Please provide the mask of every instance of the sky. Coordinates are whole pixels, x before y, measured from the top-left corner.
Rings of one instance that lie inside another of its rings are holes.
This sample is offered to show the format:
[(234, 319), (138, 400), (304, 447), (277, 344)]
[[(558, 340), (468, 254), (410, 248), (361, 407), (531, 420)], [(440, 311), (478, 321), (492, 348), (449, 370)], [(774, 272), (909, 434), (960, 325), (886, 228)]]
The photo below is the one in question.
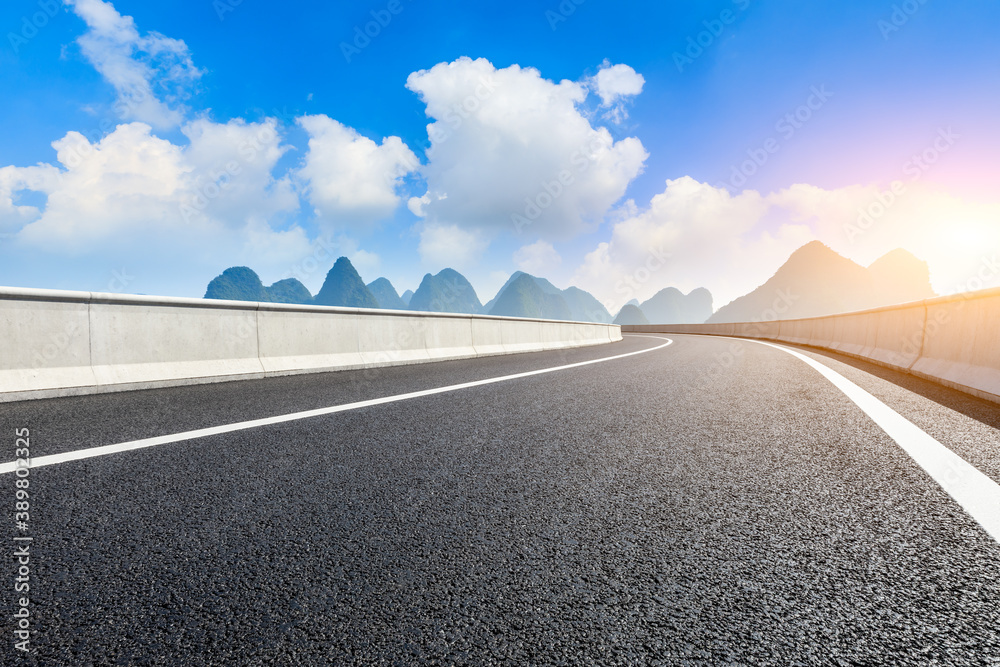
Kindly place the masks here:
[(266, 284), (296, 276), (315, 294), (336, 257), (348, 255), (366, 282), (385, 275), (400, 292), (416, 288), (424, 274), (450, 267), (465, 273), (485, 303), (517, 269), (591, 291), (614, 313), (629, 299), (645, 300), (664, 287), (709, 288), (718, 308), (763, 283), (796, 248), (817, 239), (864, 266), (898, 247), (928, 262), (933, 286), (941, 294), (1000, 285), (1000, 190), (998, 179), (1000, 84), (1000, 5), (994, 2), (919, 0), (615, 2), (601, 0), (444, 2), (412, 0), (277, 3), (264, 0), (179, 0), (165, 4), (127, 0), (7, 0), (0, 11), (0, 285), (200, 297), (211, 279), (234, 264), (254, 268)]

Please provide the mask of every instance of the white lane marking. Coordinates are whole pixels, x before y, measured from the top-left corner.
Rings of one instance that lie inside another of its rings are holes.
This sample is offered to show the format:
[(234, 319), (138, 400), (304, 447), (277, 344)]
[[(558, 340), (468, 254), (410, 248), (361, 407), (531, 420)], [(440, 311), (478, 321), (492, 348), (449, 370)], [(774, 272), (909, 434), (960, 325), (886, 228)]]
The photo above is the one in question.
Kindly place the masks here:
[[(34, 468), (150, 447), (187, 440), (320, 416), (449, 392), (606, 362), (656, 351), (673, 344), (671, 339), (658, 336), (643, 336), (667, 341), (659, 346), (603, 358), (464, 383), (328, 407), (189, 431), (168, 435), (32, 458), (28, 467)], [(16, 471), (17, 461), (0, 464), (0, 475)]]
[(864, 411), (873, 420), (971, 516), (996, 540), (1000, 543), (1000, 485), (864, 389), (825, 365), (799, 352), (776, 344), (752, 339), (735, 339), (758, 343), (783, 351), (805, 362), (818, 371)]

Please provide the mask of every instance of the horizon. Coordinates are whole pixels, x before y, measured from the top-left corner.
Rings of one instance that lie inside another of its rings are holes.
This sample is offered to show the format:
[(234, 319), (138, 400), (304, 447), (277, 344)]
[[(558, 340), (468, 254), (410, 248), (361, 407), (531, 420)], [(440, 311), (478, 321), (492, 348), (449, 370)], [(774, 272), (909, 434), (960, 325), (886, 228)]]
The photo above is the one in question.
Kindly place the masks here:
[[(401, 297), (404, 293), (408, 291), (412, 293), (416, 292), (426, 279), (437, 276), (446, 271), (457, 271), (450, 267), (443, 267), (436, 271), (428, 271), (422, 276), (415, 287), (402, 290), (397, 287), (393, 282), (384, 276), (380, 275), (373, 278), (369, 278), (358, 272), (358, 276), (365, 285), (369, 287), (376, 282), (380, 280), (388, 280), (390, 285), (396, 292), (397, 296)], [(551, 283), (544, 275), (536, 275), (529, 272), (517, 269), (508, 277), (504, 284), (500, 286), (497, 291), (491, 295), (482, 294), (472, 286), (476, 296), (483, 306), (498, 298), (514, 279), (517, 275), (527, 275), (532, 278), (545, 280)], [(628, 301), (619, 305), (617, 309), (613, 311), (608, 309), (609, 314), (613, 319), (626, 305), (634, 305), (638, 308), (644, 303), (648, 301), (662, 292), (673, 289), (678, 291), (681, 295), (686, 297), (691, 296), (694, 292), (708, 289), (704, 287), (696, 287), (686, 292), (669, 285), (658, 289), (657, 292), (644, 299), (632, 298)], [(712, 312), (716, 313), (722, 308), (745, 296), (749, 296), (751, 292), (739, 296), (729, 302), (723, 303), (718, 302), (709, 290), (712, 300)], [(324, 272), (320, 271), (324, 277), (324, 284), (327, 278), (327, 275), (333, 271), (333, 264), (342, 259), (346, 259), (357, 272), (357, 269), (346, 255), (329, 261), (331, 268)], [(253, 267), (243, 266), (228, 267), (212, 280), (222, 277), (225, 272), (234, 269), (243, 268), (252, 271), (260, 279)], [(793, 251), (793, 255), (804, 249), (808, 246), (818, 243), (822, 244), (825, 249), (835, 253), (832, 249), (818, 241), (812, 241)], [(894, 255), (900, 251), (907, 252), (905, 250), (897, 248), (876, 259), (873, 264), (887, 257)], [(562, 286), (553, 284), (554, 286), (563, 291), (576, 285), (568, 285)], [(770, 277), (774, 278), (783, 266), (787, 263), (787, 259), (780, 267), (776, 268), (775, 274)], [(266, 280), (261, 279), (261, 283), (264, 288), (269, 287)], [(309, 290), (310, 293), (314, 298), (320, 290), (315, 291)], [(285, 279), (299, 280), (296, 276), (292, 275)], [(924, 264), (927, 263), (908, 253), (913, 258)], [(946, 294), (935, 294), (934, 297), (947, 296)], [(862, 268), (870, 268), (870, 266), (856, 265)], [(905, 303), (909, 302), (907, 299), (898, 303)], [(754, 287), (755, 289), (763, 286), (763, 284)], [(974, 289), (967, 289), (966, 291), (977, 291)], [(464, 278), (464, 274), (457, 272)], [(309, 288), (299, 281), (308, 290)], [(602, 303), (606, 308), (608, 304)], [(894, 305), (886, 303), (885, 306)], [(206, 293), (205, 298), (210, 298)], [(974, 285), (970, 287), (978, 287)]]
[(718, 308), (762, 285), (796, 249), (815, 239), (863, 267), (899, 247), (928, 263), (937, 294), (999, 285), (995, 255), (1000, 246), (1000, 200), (988, 166), (1000, 145), (1000, 131), (990, 117), (1000, 92), (981, 84), (1000, 73), (1000, 48), (988, 32), (1000, 8), (918, 2), (785, 8), (781, 3), (737, 0), (682, 7), (614, 7), (604, 2), (437, 8), (396, 0), (347, 9), (314, 5), (302, 18), (231, 0), (156, 7), (128, 1), (14, 2), (1, 9), (0, 75), (9, 103), (2, 110), (5, 131), (0, 168), (0, 285), (201, 297), (209, 281), (230, 266), (248, 266), (267, 284), (295, 276), (315, 295), (327, 271), (310, 268), (321, 253), (347, 256), (367, 282), (386, 276), (399, 293), (417, 288), (421, 276), (452, 267), (467, 277), (484, 303), (518, 270), (590, 292), (614, 313), (633, 297), (642, 302), (664, 288), (709, 289)]

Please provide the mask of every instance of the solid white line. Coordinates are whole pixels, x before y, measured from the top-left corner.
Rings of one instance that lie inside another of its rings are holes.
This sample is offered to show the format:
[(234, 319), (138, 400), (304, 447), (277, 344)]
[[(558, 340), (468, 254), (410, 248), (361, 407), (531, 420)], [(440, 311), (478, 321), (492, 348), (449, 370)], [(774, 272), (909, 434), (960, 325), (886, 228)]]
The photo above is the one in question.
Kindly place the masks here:
[[(328, 407), (189, 431), (139, 440), (32, 458), (28, 467), (34, 468), (150, 447), (275, 424), (310, 418), (449, 392), (606, 362), (656, 351), (671, 345), (673, 340), (657, 336), (644, 336), (667, 342), (655, 347), (593, 360), (464, 383)], [(16, 471), (17, 461), (0, 464), (0, 475)]]
[(864, 389), (825, 365), (797, 351), (772, 343), (751, 339), (737, 339), (757, 343), (783, 351), (805, 362), (818, 371), (856, 404), (881, 428), (971, 516), (996, 540), (1000, 543), (1000, 485)]

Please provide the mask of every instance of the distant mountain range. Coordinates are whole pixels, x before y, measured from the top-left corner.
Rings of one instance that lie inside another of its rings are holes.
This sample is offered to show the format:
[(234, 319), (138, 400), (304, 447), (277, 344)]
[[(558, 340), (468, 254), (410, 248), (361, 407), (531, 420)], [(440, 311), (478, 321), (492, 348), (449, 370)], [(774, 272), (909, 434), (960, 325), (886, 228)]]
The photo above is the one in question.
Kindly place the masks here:
[(328, 273), (321, 289), (314, 299), (315, 305), (369, 308), (379, 308), (379, 302), (357, 272), (350, 261), (345, 257), (340, 257)]
[(408, 306), (410, 310), (433, 312), (470, 313), (477, 314), (483, 312), (483, 307), (471, 284), (463, 275), (452, 269), (444, 269), (435, 275), (425, 274), (417, 290), (412, 294)]
[(408, 305), (403, 299), (398, 296), (396, 290), (388, 279), (381, 277), (366, 285), (373, 295), (378, 303), (378, 307), (386, 309), (405, 310)]
[(534, 276), (518, 270), (506, 282), (491, 301), (486, 304), (485, 311), (494, 315), (611, 323), (612, 318), (605, 307), (591, 294), (576, 287), (570, 287), (562, 291), (546, 279)]
[(616, 318), (634, 319), (641, 317), (646, 322), (624, 322), (628, 324), (697, 324), (705, 322), (713, 313), (713, 299), (711, 294), (706, 288), (698, 288), (686, 295), (674, 287), (669, 287), (659, 291), (652, 297), (641, 304), (634, 300), (625, 305)]
[(925, 299), (936, 296), (931, 286), (928, 265), (905, 250), (897, 249), (887, 254), (866, 268), (840, 255), (819, 241), (814, 241), (795, 251), (773, 277), (756, 289), (721, 308), (709, 318), (709, 322), (735, 322), (812, 317), (855, 311)]
[(301, 282), (293, 278), (278, 281), (269, 287), (265, 287), (257, 274), (248, 267), (239, 266), (227, 269), (209, 283), (205, 298), (283, 303), (312, 303), (312, 296)]
[(677, 324), (799, 318), (859, 310), (934, 297), (927, 264), (901, 249), (889, 253), (866, 268), (843, 257), (817, 240), (798, 249), (766, 284), (714, 312), (711, 292), (701, 287), (685, 295), (673, 286), (661, 290), (643, 303), (633, 298), (613, 317), (593, 295), (576, 287), (559, 289), (546, 279), (520, 271), (515, 272), (488, 303), (483, 306), (470, 282), (460, 273), (448, 267), (435, 275), (426, 273), (416, 291), (407, 290), (401, 297), (388, 279), (381, 277), (366, 285), (347, 257), (340, 257), (329, 271), (322, 287), (315, 298), (299, 280), (290, 277), (265, 287), (257, 274), (248, 267), (230, 267), (210, 282), (204, 298), (332, 306), (463, 313), (623, 324)]
[(563, 320), (572, 320), (571, 310), (560, 294), (548, 293), (541, 287), (538, 280), (526, 273), (522, 273), (508, 282), (493, 301), (489, 311), (491, 315)]
[(628, 302), (619, 312), (612, 323), (619, 325), (642, 325), (651, 324), (639, 306)]
[(470, 282), (461, 273), (447, 268), (434, 275), (426, 274), (415, 292), (408, 290), (400, 296), (389, 280), (381, 277), (366, 285), (349, 260), (341, 256), (330, 270), (319, 292), (314, 298), (301, 282), (293, 278), (280, 281), (266, 288), (257, 274), (248, 267), (231, 267), (209, 283), (205, 298), (334, 306), (463, 313), (488, 314), (522, 317), (602, 322), (611, 322), (611, 315), (594, 296), (576, 287), (560, 290), (547, 280), (518, 271), (513, 275), (490, 302), (483, 306)]

